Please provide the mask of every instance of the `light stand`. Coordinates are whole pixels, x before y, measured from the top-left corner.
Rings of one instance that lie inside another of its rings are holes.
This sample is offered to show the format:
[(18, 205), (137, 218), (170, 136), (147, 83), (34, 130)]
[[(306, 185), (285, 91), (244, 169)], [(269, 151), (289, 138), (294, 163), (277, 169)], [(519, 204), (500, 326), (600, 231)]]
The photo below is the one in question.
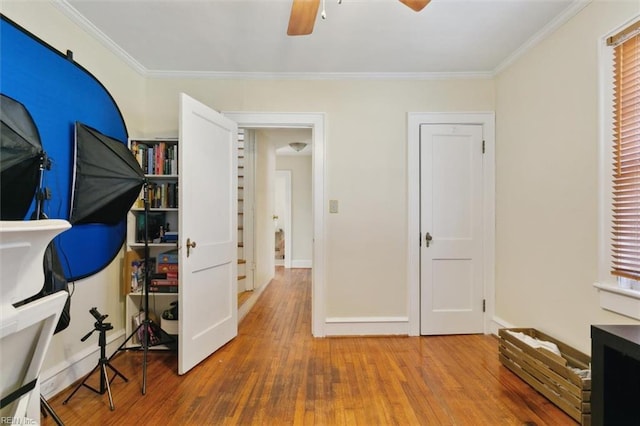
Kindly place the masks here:
[[(70, 220), (71, 224), (99, 224), (116, 225), (121, 223), (143, 191), (144, 204), (144, 286), (142, 291), (144, 307), (144, 319), (126, 339), (109, 359), (113, 358), (119, 350), (142, 349), (144, 353), (142, 394), (146, 394), (147, 376), (147, 356), (149, 347), (161, 343), (158, 338), (168, 334), (151, 322), (149, 316), (150, 255), (149, 246), (149, 183), (137, 159), (127, 146), (120, 141), (103, 134), (99, 131), (77, 121), (75, 127), (74, 183), (73, 187)], [(133, 336), (138, 334), (141, 328), (139, 347), (126, 347)]]
[(51, 170), (51, 161), (45, 152), (42, 152), (40, 159), (39, 172), (39, 184), (35, 199), (36, 202), (33, 219), (39, 220), (45, 218), (43, 202), (51, 198), (51, 194), (48, 188), (43, 186), (44, 180), (44, 170), (48, 171)]
[[(110, 385), (111, 381), (115, 379), (116, 376), (120, 376), (127, 383), (128, 379), (110, 364), (109, 360), (106, 356), (106, 331), (113, 329), (111, 323), (102, 322), (109, 316), (100, 314), (94, 306), (89, 310), (96, 320), (94, 328), (80, 340), (85, 341), (92, 335), (94, 331), (99, 331), (100, 358), (96, 366), (63, 402), (64, 406), (83, 385), (94, 392), (103, 395), (106, 391), (109, 397), (110, 409), (115, 411)], [(86, 384), (89, 377), (100, 368), (100, 388), (96, 389)], [(108, 377), (107, 366), (115, 373), (110, 381)]]
[[(111, 358), (117, 354), (120, 350), (143, 350), (142, 388), (141, 393), (146, 395), (147, 373), (147, 359), (149, 347), (162, 343), (163, 340), (152, 342), (150, 336), (152, 322), (149, 317), (149, 290), (151, 273), (149, 260), (150, 256), (149, 237), (149, 185), (146, 179), (143, 187), (144, 215), (144, 276), (142, 292), (143, 298), (143, 306), (144, 318), (135, 330), (131, 333), (114, 353)], [(135, 347), (126, 347), (127, 343), (137, 334), (142, 328), (142, 338), (139, 346)], [(172, 337), (157, 325), (157, 330), (161, 331), (159, 335), (168, 337), (169, 341), (173, 341)]]

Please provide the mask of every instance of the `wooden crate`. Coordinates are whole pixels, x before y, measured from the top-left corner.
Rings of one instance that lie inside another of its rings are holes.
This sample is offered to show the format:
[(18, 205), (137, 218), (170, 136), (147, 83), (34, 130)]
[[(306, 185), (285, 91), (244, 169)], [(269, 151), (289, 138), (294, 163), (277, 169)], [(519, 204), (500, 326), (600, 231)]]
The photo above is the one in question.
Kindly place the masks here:
[[(563, 343), (543, 333), (531, 328), (499, 329), (499, 356), (501, 363), (521, 378), (578, 422), (586, 426), (590, 426), (590, 413), (591, 379), (581, 377), (570, 368), (585, 369), (590, 368), (590, 357)], [(521, 332), (537, 339), (554, 343), (558, 346), (562, 356), (557, 355), (549, 350), (533, 348), (506, 331)]]

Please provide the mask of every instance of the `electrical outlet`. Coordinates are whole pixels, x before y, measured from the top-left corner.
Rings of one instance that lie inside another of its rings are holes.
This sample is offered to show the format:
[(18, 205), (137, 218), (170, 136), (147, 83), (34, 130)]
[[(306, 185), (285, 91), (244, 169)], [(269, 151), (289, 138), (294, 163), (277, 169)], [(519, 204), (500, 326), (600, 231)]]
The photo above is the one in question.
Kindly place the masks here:
[(338, 200), (329, 200), (329, 212), (332, 213), (338, 213)]

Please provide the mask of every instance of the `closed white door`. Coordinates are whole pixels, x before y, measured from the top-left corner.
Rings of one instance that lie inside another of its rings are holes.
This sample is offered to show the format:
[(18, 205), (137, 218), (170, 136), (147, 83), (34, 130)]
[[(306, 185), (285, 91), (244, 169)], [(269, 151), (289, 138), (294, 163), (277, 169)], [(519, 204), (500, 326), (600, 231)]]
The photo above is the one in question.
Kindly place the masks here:
[(483, 247), (482, 230), (483, 218), (482, 125), (469, 125), (424, 124), (420, 126), (421, 243), (420, 287), (421, 295), (421, 335), (483, 333)]
[(180, 244), (179, 273), (181, 278), (179, 297), (179, 316), (178, 373), (182, 375), (237, 335), (237, 127), (236, 123), (186, 95), (180, 94), (179, 175), (179, 222)]

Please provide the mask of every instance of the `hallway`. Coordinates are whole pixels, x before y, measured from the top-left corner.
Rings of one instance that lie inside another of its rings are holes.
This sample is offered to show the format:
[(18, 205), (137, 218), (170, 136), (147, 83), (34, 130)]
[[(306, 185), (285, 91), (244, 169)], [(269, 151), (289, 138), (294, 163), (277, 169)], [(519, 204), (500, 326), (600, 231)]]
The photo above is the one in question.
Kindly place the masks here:
[[(276, 277), (240, 325), (237, 337), (183, 377), (177, 376), (175, 356), (165, 353), (150, 353), (147, 396), (140, 395), (142, 354), (122, 353), (112, 363), (129, 378), (128, 384), (117, 378), (112, 384), (116, 411), (110, 412), (107, 398), (82, 388), (66, 406), (61, 405), (69, 389), (49, 401), (66, 425), (105, 424), (246, 425), (251, 424), (360, 425), (572, 425), (576, 423), (499, 363), (496, 337), (480, 335), (423, 337), (347, 337), (316, 339), (311, 336), (310, 315), (311, 269), (277, 269)], [(54, 422), (48, 417), (42, 424), (51, 426)]]

